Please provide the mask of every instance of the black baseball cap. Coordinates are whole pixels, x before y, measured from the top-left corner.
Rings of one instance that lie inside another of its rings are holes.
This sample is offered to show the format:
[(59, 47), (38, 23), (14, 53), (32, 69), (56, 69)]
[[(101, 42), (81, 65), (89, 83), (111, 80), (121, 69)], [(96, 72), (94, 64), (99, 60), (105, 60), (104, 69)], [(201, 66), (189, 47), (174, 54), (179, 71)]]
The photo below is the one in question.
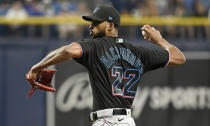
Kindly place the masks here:
[(106, 6), (103, 5), (96, 7), (94, 10), (92, 15), (88, 16), (82, 16), (83, 19), (87, 21), (106, 21), (114, 23), (117, 26), (121, 25), (120, 24), (120, 15), (118, 11), (114, 8), (110, 6)]

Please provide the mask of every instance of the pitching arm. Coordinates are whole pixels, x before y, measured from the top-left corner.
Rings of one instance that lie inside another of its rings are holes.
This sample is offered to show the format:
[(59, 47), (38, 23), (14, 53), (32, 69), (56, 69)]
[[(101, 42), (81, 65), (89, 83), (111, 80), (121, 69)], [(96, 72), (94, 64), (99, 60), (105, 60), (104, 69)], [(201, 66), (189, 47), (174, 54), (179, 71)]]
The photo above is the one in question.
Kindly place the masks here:
[(186, 59), (183, 53), (175, 46), (169, 43), (167, 40), (163, 39), (159, 31), (155, 29), (155, 28), (148, 25), (144, 25), (142, 28), (142, 31), (146, 32), (143, 34), (144, 38), (145, 39), (159, 46), (165, 50), (169, 51), (170, 57), (168, 65), (177, 65), (184, 64), (186, 61)]
[(79, 58), (82, 54), (82, 52), (80, 44), (76, 42), (73, 43), (69, 45), (63, 46), (55, 50), (50, 53), (38, 63), (33, 66), (28, 73), (27, 75), (29, 77), (27, 78), (36, 79), (37, 75), (38, 72), (42, 69), (51, 65), (53, 65), (69, 59), (72, 58)]

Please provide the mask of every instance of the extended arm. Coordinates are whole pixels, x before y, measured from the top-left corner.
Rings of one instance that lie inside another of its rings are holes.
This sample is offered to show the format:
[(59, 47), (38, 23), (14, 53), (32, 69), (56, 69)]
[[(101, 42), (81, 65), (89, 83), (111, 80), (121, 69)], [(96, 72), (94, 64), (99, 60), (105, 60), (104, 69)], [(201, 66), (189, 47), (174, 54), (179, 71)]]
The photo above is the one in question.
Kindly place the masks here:
[(55, 50), (50, 53), (38, 63), (33, 66), (30, 70), (27, 76), (28, 76), (28, 78), (36, 79), (37, 74), (41, 69), (49, 66), (52, 65), (56, 64), (69, 59), (72, 58), (79, 58), (82, 54), (81, 48), (79, 43), (75, 42), (71, 44), (66, 46), (63, 46)]
[(142, 31), (145, 31), (144, 38), (144, 39), (148, 40), (153, 43), (159, 46), (163, 49), (168, 51), (170, 55), (169, 64), (170, 65), (175, 65), (184, 64), (186, 61), (186, 59), (183, 53), (175, 46), (169, 43), (167, 40), (163, 39), (159, 31), (152, 27), (148, 25), (144, 25), (142, 28)]

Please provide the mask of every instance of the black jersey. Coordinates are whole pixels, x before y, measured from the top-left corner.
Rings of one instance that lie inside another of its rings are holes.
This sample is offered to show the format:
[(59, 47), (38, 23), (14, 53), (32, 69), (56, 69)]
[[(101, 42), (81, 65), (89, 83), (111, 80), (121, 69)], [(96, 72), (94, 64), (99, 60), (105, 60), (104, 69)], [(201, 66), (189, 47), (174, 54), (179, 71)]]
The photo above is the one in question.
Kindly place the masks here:
[(93, 97), (93, 111), (104, 109), (111, 108), (131, 108), (131, 106), (135, 97), (138, 84), (141, 77), (145, 72), (158, 68), (165, 66), (169, 60), (169, 53), (164, 50), (152, 50), (137, 46), (132, 46), (134, 45), (124, 42), (123, 38), (119, 38), (108, 36), (110, 37), (105, 37), (94, 39), (89, 39), (83, 40), (79, 43), (82, 49), (82, 56), (75, 60), (79, 63), (85, 66), (88, 70), (92, 89)]

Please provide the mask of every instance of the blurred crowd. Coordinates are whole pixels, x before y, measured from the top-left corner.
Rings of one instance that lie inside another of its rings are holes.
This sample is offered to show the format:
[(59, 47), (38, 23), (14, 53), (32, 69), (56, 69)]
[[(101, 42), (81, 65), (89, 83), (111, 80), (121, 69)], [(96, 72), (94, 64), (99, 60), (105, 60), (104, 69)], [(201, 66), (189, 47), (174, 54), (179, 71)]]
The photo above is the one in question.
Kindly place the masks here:
[[(88, 15), (97, 5), (102, 4), (110, 4), (117, 8), (122, 15), (126, 15), (138, 17), (149, 16), (167, 16), (188, 17), (192, 16), (197, 17), (210, 17), (210, 0), (21, 0), (17, 1), (13, 0), (0, 0), (0, 15), (9, 19), (17, 19), (21, 20), (25, 19), (30, 16), (43, 16), (47, 17), (56, 16), (70, 16), (75, 15), (79, 16), (84, 15)], [(84, 36), (88, 35), (88, 27), (84, 26), (68, 24), (52, 25), (23, 25), (14, 24), (10, 25), (0, 25), (0, 36), (9, 36), (13, 35), (15, 36), (34, 37), (57, 38), (65, 40), (71, 38), (81, 38)], [(210, 39), (210, 26), (156, 26), (166, 37), (172, 38), (191, 39)], [(131, 38), (136, 37), (138, 32), (139, 27), (135, 26), (124, 26), (120, 29), (122, 30), (121, 34)], [(127, 34), (127, 30), (129, 30), (129, 34)]]

